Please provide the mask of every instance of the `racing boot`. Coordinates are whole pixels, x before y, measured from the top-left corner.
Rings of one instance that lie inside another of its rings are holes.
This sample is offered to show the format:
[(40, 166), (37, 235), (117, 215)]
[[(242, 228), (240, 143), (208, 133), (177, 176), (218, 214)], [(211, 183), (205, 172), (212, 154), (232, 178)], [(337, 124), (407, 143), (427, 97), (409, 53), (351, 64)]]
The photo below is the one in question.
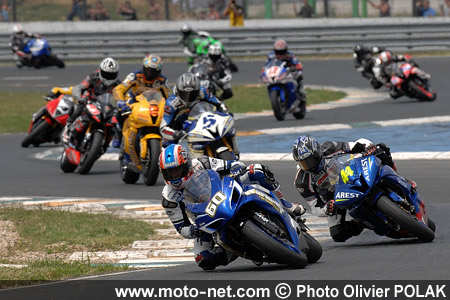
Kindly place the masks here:
[(122, 139), (122, 132), (118, 130), (115, 133), (113, 141), (112, 139), (112, 144), (113, 148), (119, 148), (121, 147)]
[(116, 124), (116, 128), (114, 136), (112, 143), (113, 148), (120, 148), (121, 146), (123, 134), (122, 133), (123, 125), (122, 127), (121, 122), (119, 122)]

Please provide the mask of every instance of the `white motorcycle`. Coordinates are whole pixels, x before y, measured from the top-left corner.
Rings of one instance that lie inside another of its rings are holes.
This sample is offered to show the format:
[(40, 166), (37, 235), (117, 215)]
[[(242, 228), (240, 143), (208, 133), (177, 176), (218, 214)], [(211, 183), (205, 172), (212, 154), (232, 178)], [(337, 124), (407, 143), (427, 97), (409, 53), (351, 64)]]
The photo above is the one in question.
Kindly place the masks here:
[(188, 147), (192, 158), (196, 158), (205, 155), (216, 158), (228, 160), (234, 160), (239, 158), (239, 153), (235, 137), (236, 133), (234, 126), (234, 119), (232, 114), (217, 111), (215, 106), (207, 102), (198, 102), (191, 110), (187, 120), (183, 123), (183, 128), (187, 133), (185, 137), (188, 142)]

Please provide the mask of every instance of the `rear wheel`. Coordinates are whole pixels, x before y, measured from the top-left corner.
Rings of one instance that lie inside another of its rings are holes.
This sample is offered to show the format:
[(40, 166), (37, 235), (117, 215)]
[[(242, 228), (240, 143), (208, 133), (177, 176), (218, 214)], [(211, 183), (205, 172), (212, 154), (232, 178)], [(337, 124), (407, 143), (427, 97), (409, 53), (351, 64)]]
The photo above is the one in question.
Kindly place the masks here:
[(122, 181), (128, 184), (133, 184), (137, 182), (140, 176), (140, 174), (138, 173), (132, 172), (123, 161), (123, 159), (121, 159), (120, 162), (120, 173)]
[(308, 262), (308, 259), (305, 254), (298, 253), (293, 251), (282, 243), (290, 243), (290, 241), (286, 240), (267, 232), (262, 228), (256, 225), (252, 220), (248, 220), (242, 228), (241, 232), (245, 239), (251, 243), (255, 247), (263, 252), (274, 261), (297, 268), (304, 268)]
[(436, 99), (436, 94), (435, 92), (431, 90), (432, 91), (427, 90), (426, 88), (419, 85), (415, 82), (413, 81), (409, 81), (408, 84), (410, 89), (412, 90), (419, 100), (424, 101), (432, 101)]
[(285, 104), (281, 101), (281, 97), (279, 91), (275, 90), (271, 90), (269, 96), (271, 101), (271, 105), (274, 112), (274, 114), (277, 120), (282, 121), (285, 119), (286, 113), (286, 109)]
[(298, 112), (294, 112), (293, 115), (296, 119), (303, 119), (305, 117), (306, 113), (306, 100), (302, 100), (299, 105), (300, 111)]
[(103, 133), (97, 131), (93, 133), (92, 138), (90, 142), (91, 144), (86, 153), (82, 154), (82, 158), (81, 158), (78, 172), (83, 175), (88, 173), (92, 167), (94, 163), (99, 157), (101, 153), (103, 141)]
[(51, 63), (52, 65), (56, 65), (59, 68), (63, 68), (65, 67), (65, 63), (55, 55), (51, 55)]
[(431, 242), (434, 238), (434, 234), (432, 230), (427, 226), (421, 222), (417, 220), (410, 214), (401, 208), (395, 203), (388, 198), (383, 195), (377, 202), (376, 207), (388, 217), (400, 225), (401, 228), (406, 230), (424, 242)]
[[(42, 137), (49, 135), (49, 131), (52, 129), (52, 125), (51, 125), (44, 120), (42, 120), (40, 124), (39, 124), (33, 129), (32, 129), (30, 133), (21, 143), (22, 147), (27, 147), (31, 144), (38, 145), (41, 143), (45, 142), (45, 141)], [(38, 140), (38, 138), (41, 138), (41, 139)]]
[(64, 173), (71, 173), (75, 171), (77, 167), (77, 165), (71, 164), (69, 160), (66, 155), (66, 151), (64, 150), (61, 157), (60, 162), (60, 167)]
[(147, 146), (147, 163), (144, 167), (144, 182), (147, 186), (151, 186), (155, 184), (158, 178), (159, 174), (159, 166), (158, 161), (160, 154), (161, 150), (160, 141), (159, 139), (150, 139)]

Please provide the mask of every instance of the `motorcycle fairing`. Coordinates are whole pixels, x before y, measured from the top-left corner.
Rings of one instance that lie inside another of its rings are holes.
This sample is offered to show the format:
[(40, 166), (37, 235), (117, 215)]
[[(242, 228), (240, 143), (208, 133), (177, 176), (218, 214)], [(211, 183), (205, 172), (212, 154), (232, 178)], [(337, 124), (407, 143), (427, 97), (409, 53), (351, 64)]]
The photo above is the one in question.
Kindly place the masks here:
[[(218, 232), (224, 242), (226, 243), (226, 233), (221, 233), (221, 230), (227, 227), (225, 225), (233, 220), (239, 212), (249, 207), (256, 207), (267, 212), (274, 216), (282, 222), (286, 228), (293, 243), (294, 247), (289, 247), (294, 251), (300, 253), (299, 246), (299, 241), (296, 226), (286, 211), (272, 193), (262, 188), (252, 185), (246, 185), (242, 187), (234, 180), (230, 177), (225, 177), (221, 179), (219, 174), (215, 171), (211, 170), (203, 170), (199, 175), (195, 174), (191, 178), (195, 176), (209, 176), (211, 188), (205, 187), (205, 194), (200, 194), (203, 192), (194, 192), (202, 196), (190, 196), (189, 192), (191, 189), (190, 182), (187, 183), (185, 191), (186, 195), (186, 207), (189, 213), (195, 217), (196, 224), (204, 231), (211, 233)], [(201, 201), (191, 201), (188, 199), (198, 199), (200, 198), (204, 199)], [(200, 189), (197, 184), (192, 188)]]
[(234, 119), (230, 115), (226, 115), (213, 113), (203, 113), (198, 120), (191, 123), (189, 134), (189, 142), (204, 142), (213, 141), (219, 139), (227, 134), (233, 127), (234, 123)]
[(51, 52), (49, 44), (46, 38), (31, 38), (26, 44), (24, 47), (23, 52), (31, 54), (33, 58), (34, 58), (46, 55), (47, 56), (51, 55)]

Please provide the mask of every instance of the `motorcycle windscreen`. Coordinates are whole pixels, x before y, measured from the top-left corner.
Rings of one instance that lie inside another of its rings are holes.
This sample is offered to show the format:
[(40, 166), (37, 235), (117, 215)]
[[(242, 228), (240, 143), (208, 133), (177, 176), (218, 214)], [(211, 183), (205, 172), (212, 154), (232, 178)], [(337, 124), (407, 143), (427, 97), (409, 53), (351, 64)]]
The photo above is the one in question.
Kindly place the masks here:
[(185, 186), (185, 196), (186, 208), (190, 214), (196, 219), (196, 223), (204, 230), (209, 232), (213, 232), (219, 228), (233, 216), (235, 204), (232, 206), (231, 199), (236, 193), (233, 191), (237, 190), (239, 198), (241, 187), (232, 179), (228, 177), (224, 178), (224, 183), (217, 172), (213, 170), (201, 170), (190, 177)]
[(107, 121), (109, 119), (115, 114), (115, 101), (113, 95), (109, 93), (104, 93), (106, 94), (99, 95), (97, 98), (97, 102), (101, 104), (103, 120)]

